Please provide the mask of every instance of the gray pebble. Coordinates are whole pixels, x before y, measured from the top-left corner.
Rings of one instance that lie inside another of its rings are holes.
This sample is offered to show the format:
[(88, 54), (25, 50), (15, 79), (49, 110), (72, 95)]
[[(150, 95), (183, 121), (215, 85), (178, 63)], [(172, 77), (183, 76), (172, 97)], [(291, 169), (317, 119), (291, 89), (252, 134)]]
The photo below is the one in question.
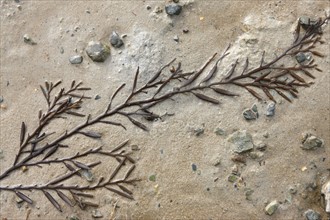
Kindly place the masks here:
[(193, 164), (192, 165), (192, 170), (195, 171), (197, 170), (197, 165)]
[(93, 210), (92, 213), (92, 217), (97, 218), (102, 218), (103, 216), (103, 215), (100, 211), (96, 209), (97, 210)]
[(62, 46), (60, 49), (60, 53), (63, 54), (64, 52), (64, 48)]
[(37, 43), (35, 42), (34, 42), (28, 34), (25, 34), (23, 37), (25, 43), (32, 45), (35, 45)]
[(299, 18), (299, 22), (300, 24), (305, 30), (312, 26), (315, 26), (317, 24), (317, 20), (312, 19), (306, 16), (303, 16)]
[(188, 33), (189, 31), (189, 29), (185, 28), (184, 30), (183, 28), (183, 33)]
[(225, 135), (225, 131), (224, 130), (220, 128), (216, 128), (214, 132), (216, 135), (221, 135), (219, 136)]
[(101, 96), (99, 95), (97, 95), (93, 98), (96, 100), (102, 99), (101, 98)]
[(69, 220), (80, 220), (79, 217), (75, 216), (76, 215), (71, 215), (69, 218)]
[(254, 120), (258, 118), (258, 116), (255, 112), (250, 109), (245, 109), (243, 112), (243, 117), (247, 120)]
[(276, 104), (273, 102), (272, 102), (268, 104), (266, 111), (266, 116), (269, 116), (270, 117), (274, 115), (275, 113), (275, 108)]
[(249, 155), (252, 159), (257, 159), (263, 157), (264, 153), (257, 151), (252, 151), (254, 152), (250, 152)]
[(84, 58), (80, 55), (76, 55), (71, 57), (70, 56), (69, 60), (71, 64), (78, 64), (82, 63), (83, 59)]
[(308, 133), (307, 135), (306, 133), (302, 142), (301, 148), (305, 150), (310, 150), (318, 148), (323, 146), (324, 142), (323, 139), (317, 137), (313, 135)]
[(0, 96), (0, 102), (1, 104), (4, 100), (2, 96)]
[(230, 137), (226, 140), (228, 141), (232, 143), (233, 143), (234, 147), (233, 151), (237, 153), (242, 153), (253, 149), (254, 145), (253, 143), (251, 134), (247, 133), (246, 129), (242, 131), (237, 131), (230, 135)]
[(279, 205), (278, 201), (276, 200), (275, 200), (271, 202), (265, 207), (265, 210), (266, 214), (270, 215), (274, 214), (274, 213), (277, 209)]
[(171, 16), (174, 15), (178, 15), (180, 14), (182, 10), (182, 6), (177, 4), (170, 4), (166, 6), (165, 7), (166, 13)]
[(289, 186), (289, 193), (292, 194), (296, 194), (297, 192), (297, 190), (295, 186)]
[(176, 34), (173, 39), (174, 41), (179, 42), (179, 38)]
[(110, 41), (111, 45), (117, 48), (121, 47), (124, 43), (123, 42), (119, 35), (114, 31), (113, 30), (111, 37), (110, 36)]
[(322, 219), (320, 214), (317, 212), (311, 209), (309, 209), (304, 213), (304, 217), (305, 216), (307, 220), (320, 220)]
[(263, 143), (261, 143), (257, 145), (256, 148), (257, 150), (261, 151), (265, 151), (267, 147), (267, 145)]
[(110, 54), (110, 48), (109, 46), (97, 41), (90, 41), (87, 46), (86, 51), (87, 54), (93, 61), (98, 62), (103, 62), (107, 59)]
[(0, 159), (3, 159), (4, 157), (3, 152), (4, 151), (0, 149)]
[(195, 130), (193, 131), (195, 135), (195, 136), (199, 136), (203, 134), (204, 132), (204, 128), (195, 128), (197, 129), (193, 129)]
[(302, 63), (307, 60), (307, 57), (304, 53), (300, 52), (299, 53), (295, 55), (295, 57), (298, 63)]
[(146, 7), (147, 10), (150, 10), (151, 8), (150, 4), (149, 6), (148, 4)]

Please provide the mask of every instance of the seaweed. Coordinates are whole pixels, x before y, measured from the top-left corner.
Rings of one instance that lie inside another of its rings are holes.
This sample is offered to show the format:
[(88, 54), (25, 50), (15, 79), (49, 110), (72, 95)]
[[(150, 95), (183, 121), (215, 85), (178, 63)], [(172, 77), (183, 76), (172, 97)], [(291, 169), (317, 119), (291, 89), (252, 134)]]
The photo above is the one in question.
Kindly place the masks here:
[[(0, 191), (11, 191), (18, 197), (29, 204), (35, 203), (24, 191), (41, 192), (57, 210), (62, 211), (60, 200), (71, 207), (77, 205), (83, 209), (97, 206), (99, 204), (86, 200), (94, 198), (93, 194), (86, 193), (99, 189), (106, 189), (122, 197), (130, 200), (134, 199), (131, 187), (141, 180), (133, 177), (136, 166), (131, 152), (127, 152), (128, 139), (109, 150), (105, 150), (103, 146), (90, 148), (72, 155), (67, 155), (65, 150), (71, 147), (64, 142), (74, 136), (81, 135), (93, 139), (101, 139), (103, 134), (91, 130), (97, 124), (103, 124), (127, 129), (123, 122), (117, 118), (127, 119), (131, 124), (145, 131), (149, 130), (148, 126), (141, 120), (142, 116), (149, 121), (160, 118), (159, 114), (153, 113), (152, 108), (181, 94), (189, 94), (204, 102), (219, 105), (218, 96), (239, 96), (239, 93), (231, 91), (232, 87), (239, 87), (246, 91), (259, 100), (268, 99), (276, 102), (277, 94), (289, 102), (294, 98), (298, 98), (298, 88), (308, 87), (313, 83), (307, 82), (306, 77), (314, 79), (313, 70), (321, 71), (313, 59), (306, 64), (298, 63), (292, 66), (280, 63), (299, 53), (309, 52), (318, 57), (325, 56), (316, 50), (317, 43), (324, 43), (321, 39), (323, 25), (328, 22), (330, 16), (315, 22), (302, 32), (299, 23), (296, 30), (294, 42), (279, 55), (269, 61), (267, 53), (263, 50), (259, 63), (253, 67), (248, 58), (244, 58), (244, 63), (240, 71), (238, 58), (232, 63), (227, 74), (220, 74), (221, 70), (220, 65), (230, 52), (230, 44), (225, 50), (220, 57), (216, 59), (217, 53), (211, 56), (200, 69), (189, 72), (184, 72), (180, 62), (173, 66), (176, 59), (163, 66), (146, 82), (140, 82), (140, 69), (137, 68), (131, 87), (126, 90), (126, 84), (120, 85), (112, 95), (103, 112), (98, 115), (86, 114), (81, 111), (84, 103), (91, 98), (83, 94), (92, 89), (83, 86), (82, 82), (72, 81), (70, 88), (59, 88), (63, 81), (45, 83), (40, 88), (47, 105), (47, 110), (38, 112), (38, 121), (35, 129), (30, 130), (24, 121), (21, 125), (19, 141), (20, 145), (12, 165), (3, 171), (0, 177), (0, 183), (7, 178), (12, 178), (14, 172), (19, 172), (22, 167), (35, 167), (42, 168), (45, 164), (51, 166), (58, 164), (65, 165), (66, 171), (44, 183), (39, 182), (33, 185), (27, 185), (23, 183), (16, 185), (0, 185)], [(100, 176), (95, 183), (74, 183), (67, 181), (77, 176), (83, 178), (82, 172), (89, 172), (104, 161), (104, 157), (114, 159), (117, 164), (106, 177)], [(61, 133), (52, 132), (47, 127), (56, 120), (69, 120), (73, 117), (78, 117), (80, 122), (74, 127)], [(95, 154), (100, 160), (85, 164), (82, 159)], [(206, 70), (212, 63), (212, 67), (207, 73)], [(119, 179), (119, 173), (123, 173)]]

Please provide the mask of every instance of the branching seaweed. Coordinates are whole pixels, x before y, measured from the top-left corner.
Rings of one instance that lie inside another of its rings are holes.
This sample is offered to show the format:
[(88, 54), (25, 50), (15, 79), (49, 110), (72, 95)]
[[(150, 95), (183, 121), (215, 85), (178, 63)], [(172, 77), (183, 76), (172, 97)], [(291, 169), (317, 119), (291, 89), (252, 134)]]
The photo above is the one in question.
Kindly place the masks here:
[[(61, 85), (61, 81), (54, 83), (47, 83), (40, 87), (47, 104), (47, 111), (39, 111), (38, 118), (38, 124), (34, 130), (28, 132), (26, 124), (22, 121), (20, 136), (20, 147), (12, 165), (0, 175), (0, 182), (24, 167), (40, 167), (45, 164), (51, 165), (64, 164), (68, 171), (45, 183), (38, 183), (34, 185), (20, 185), (0, 186), (0, 191), (11, 191), (24, 201), (32, 205), (33, 200), (22, 192), (34, 190), (42, 192), (54, 207), (61, 211), (60, 199), (70, 206), (77, 204), (83, 209), (88, 206), (96, 206), (98, 204), (85, 200), (94, 196), (86, 192), (103, 188), (129, 199), (133, 199), (133, 192), (126, 186), (135, 184), (140, 179), (130, 178), (135, 168), (135, 161), (125, 149), (128, 139), (109, 151), (104, 150), (102, 146), (89, 149), (83, 152), (78, 152), (74, 155), (58, 158), (58, 150), (68, 148), (64, 142), (74, 136), (83, 135), (89, 138), (98, 139), (103, 136), (98, 132), (87, 130), (96, 124), (104, 124), (121, 127), (126, 130), (124, 125), (118, 118), (125, 118), (135, 126), (148, 132), (148, 126), (141, 122), (141, 116), (150, 121), (161, 117), (151, 111), (153, 107), (180, 94), (191, 94), (200, 100), (214, 104), (220, 103), (217, 99), (205, 94), (210, 92), (225, 96), (240, 96), (224, 87), (235, 86), (243, 88), (259, 100), (263, 99), (262, 93), (269, 99), (276, 102), (274, 94), (278, 94), (289, 102), (298, 97), (298, 87), (308, 87), (313, 83), (309, 83), (303, 78), (306, 76), (314, 79), (313, 70), (321, 71), (314, 62), (314, 58), (305, 64), (299, 63), (293, 66), (288, 66), (279, 63), (286, 58), (302, 52), (307, 52), (319, 57), (325, 56), (315, 50), (317, 43), (324, 43), (321, 39), (322, 27), (330, 18), (327, 17), (304, 27), (306, 31), (301, 31), (298, 23), (293, 44), (271, 61), (267, 61), (267, 54), (263, 51), (259, 64), (253, 68), (246, 57), (241, 70), (238, 70), (239, 58), (232, 64), (230, 70), (225, 74), (219, 75), (220, 63), (229, 54), (230, 46), (227, 47), (220, 57), (216, 59), (217, 53), (210, 57), (200, 69), (190, 72), (183, 72), (180, 63), (173, 67), (175, 59), (160, 68), (146, 83), (139, 81), (140, 71), (137, 67), (132, 85), (123, 100), (116, 96), (125, 90), (125, 83), (118, 87), (112, 95), (108, 104), (102, 113), (94, 117), (78, 112), (84, 101), (90, 97), (84, 95), (90, 88), (84, 87), (79, 83), (73, 81), (69, 89), (62, 88), (54, 95), (55, 90)], [(94, 183), (89, 183), (85, 185), (73, 184), (65, 182), (75, 176), (82, 176), (82, 172), (87, 172), (101, 163), (101, 161), (97, 161), (87, 164), (79, 160), (92, 155), (99, 155), (115, 159), (118, 163), (107, 177), (101, 177)], [(57, 119), (65, 119), (69, 116), (82, 118), (82, 122), (76, 126), (59, 134), (48, 131), (47, 126)], [(119, 172), (124, 172), (124, 177), (118, 178)], [(122, 171), (124, 166), (130, 166), (126, 170)], [(204, 71), (212, 64), (208, 72)], [(170, 71), (164, 73), (165, 68)]]

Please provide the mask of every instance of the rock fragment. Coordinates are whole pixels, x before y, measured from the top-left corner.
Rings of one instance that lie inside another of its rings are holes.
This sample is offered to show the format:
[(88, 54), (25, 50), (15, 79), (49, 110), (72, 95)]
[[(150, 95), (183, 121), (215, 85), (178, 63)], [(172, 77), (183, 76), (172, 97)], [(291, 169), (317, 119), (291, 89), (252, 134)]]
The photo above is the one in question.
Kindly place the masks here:
[(179, 15), (180, 14), (182, 10), (182, 6), (177, 4), (170, 4), (166, 6), (165, 5), (165, 10), (167, 14), (171, 16), (175, 15)]
[(320, 214), (317, 212), (311, 209), (309, 209), (304, 213), (304, 217), (305, 216), (307, 220), (320, 220), (322, 219)]
[(27, 34), (26, 33), (23, 37), (25, 43), (32, 45), (36, 45), (37, 43), (31, 39), (31, 37)]
[(102, 218), (103, 216), (103, 215), (100, 211), (96, 209), (97, 210), (93, 210), (92, 213), (92, 217), (97, 218)]
[(111, 35), (110, 40), (111, 45), (115, 47), (115, 48), (119, 48), (124, 44), (123, 41), (118, 34), (117, 34), (114, 30)]
[(266, 111), (266, 116), (270, 117), (274, 115), (275, 113), (275, 108), (276, 104), (273, 102), (272, 102), (268, 104)]
[(234, 152), (238, 153), (242, 153), (250, 150), (254, 148), (252, 137), (246, 130), (242, 130), (244, 131), (237, 131), (230, 135), (230, 136), (227, 140), (232, 143), (233, 143), (234, 147)]
[(325, 202), (325, 211), (328, 213), (330, 213), (330, 180), (326, 182), (322, 187), (321, 192), (324, 196)]
[(276, 200), (275, 200), (271, 202), (265, 207), (265, 210), (266, 214), (271, 215), (273, 215), (275, 211), (276, 211), (279, 205), (278, 201)]
[(305, 150), (312, 150), (323, 146), (324, 144), (324, 143), (323, 139), (317, 137), (309, 133), (307, 133), (306, 135), (305, 133), (302, 143), (301, 148)]
[(98, 62), (103, 62), (107, 59), (110, 54), (110, 47), (98, 41), (90, 41), (87, 46), (86, 51), (87, 54), (93, 61)]
[(69, 60), (71, 64), (78, 64), (82, 63), (83, 59), (84, 58), (80, 55), (75, 55), (71, 57), (70, 56)]

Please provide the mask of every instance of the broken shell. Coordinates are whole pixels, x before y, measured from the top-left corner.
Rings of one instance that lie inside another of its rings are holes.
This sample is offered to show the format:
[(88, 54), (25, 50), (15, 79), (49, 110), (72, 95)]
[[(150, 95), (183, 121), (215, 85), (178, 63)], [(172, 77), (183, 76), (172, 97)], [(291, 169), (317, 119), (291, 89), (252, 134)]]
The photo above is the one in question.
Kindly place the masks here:
[(330, 213), (330, 179), (329, 181), (325, 183), (322, 187), (321, 193), (324, 194), (325, 200), (325, 211), (328, 213)]

